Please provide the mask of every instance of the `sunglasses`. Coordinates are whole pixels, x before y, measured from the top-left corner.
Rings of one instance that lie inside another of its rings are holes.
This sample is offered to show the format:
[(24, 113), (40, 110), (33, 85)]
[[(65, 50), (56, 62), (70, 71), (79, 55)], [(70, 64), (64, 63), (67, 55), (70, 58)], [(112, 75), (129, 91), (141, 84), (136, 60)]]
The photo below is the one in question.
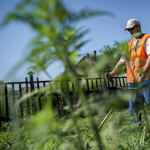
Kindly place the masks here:
[(137, 25), (135, 25), (135, 26), (127, 30), (130, 31), (134, 30)]

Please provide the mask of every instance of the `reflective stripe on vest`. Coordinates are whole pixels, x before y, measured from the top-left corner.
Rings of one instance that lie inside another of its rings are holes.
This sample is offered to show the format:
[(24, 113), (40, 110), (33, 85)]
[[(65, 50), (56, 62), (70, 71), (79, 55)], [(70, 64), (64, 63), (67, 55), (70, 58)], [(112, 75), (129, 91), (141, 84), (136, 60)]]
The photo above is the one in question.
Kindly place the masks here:
[(130, 63), (126, 64), (126, 66), (130, 66), (135, 65), (139, 63), (146, 62), (148, 60), (146, 59), (144, 60), (138, 61), (134, 63)]

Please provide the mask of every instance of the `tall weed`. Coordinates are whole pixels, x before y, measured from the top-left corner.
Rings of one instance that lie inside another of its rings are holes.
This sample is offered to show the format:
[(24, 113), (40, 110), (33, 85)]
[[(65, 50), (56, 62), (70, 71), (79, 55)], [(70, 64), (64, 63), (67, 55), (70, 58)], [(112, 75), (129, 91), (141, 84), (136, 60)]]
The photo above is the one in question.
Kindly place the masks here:
[[(47, 71), (48, 66), (52, 64), (56, 61), (61, 61), (67, 73), (61, 76), (59, 80), (66, 80), (70, 79), (79, 90), (75, 93), (79, 103), (70, 104), (70, 100), (71, 98), (69, 94), (64, 94), (60, 86), (52, 87), (65, 98), (67, 105), (66, 110), (68, 116), (60, 119), (55, 113), (54, 109), (52, 109), (52, 103), (46, 103), (44, 109), (30, 116), (16, 119), (8, 125), (3, 123), (0, 133), (0, 149), (16, 149), (55, 150), (67, 150), (108, 149), (137, 149), (149, 146), (148, 134), (145, 134), (145, 139), (142, 146), (140, 143), (140, 139), (141, 131), (139, 131), (139, 127), (131, 127), (128, 120), (129, 116), (127, 111), (120, 111), (120, 106), (116, 105), (113, 109), (114, 113), (110, 116), (110, 120), (105, 124), (95, 137), (91, 137), (96, 130), (98, 126), (108, 112), (116, 101), (117, 100), (122, 103), (128, 100), (128, 97), (132, 94), (127, 92), (123, 94), (121, 91), (115, 92), (111, 92), (105, 89), (104, 90), (103, 94), (95, 93), (86, 96), (83, 90), (85, 82), (79, 83), (75, 64), (78, 54), (78, 52), (82, 46), (92, 39), (83, 40), (83, 36), (88, 32), (82, 28), (77, 28), (76, 24), (81, 20), (100, 15), (112, 15), (112, 13), (105, 11), (100, 11), (82, 10), (78, 12), (73, 12), (65, 7), (61, 0), (24, 0), (17, 4), (13, 12), (7, 15), (6, 19), (4, 20), (3, 25), (9, 24), (12, 20), (17, 20), (22, 21), (28, 24), (36, 31), (37, 35), (31, 41), (26, 50), (27, 50), (26, 57), (21, 63), (30, 62), (32, 69), (37, 72), (44, 71), (51, 79), (51, 75)], [(108, 67), (110, 62), (107, 56), (103, 55), (98, 58), (96, 63), (84, 74), (87, 76), (92, 76), (105, 71)], [(29, 98), (32, 96), (28, 94), (23, 96), (15, 106), (16, 108), (22, 102)], [(126, 44), (124, 43), (118, 43), (118, 52), (121, 52), (121, 46)], [(110, 55), (116, 58), (116, 53)], [(80, 67), (86, 70), (85, 65)], [(34, 91), (33, 93), (40, 92), (38, 91)], [(125, 47), (124, 47), (122, 52), (124, 52)], [(48, 90), (46, 88), (41, 90)]]

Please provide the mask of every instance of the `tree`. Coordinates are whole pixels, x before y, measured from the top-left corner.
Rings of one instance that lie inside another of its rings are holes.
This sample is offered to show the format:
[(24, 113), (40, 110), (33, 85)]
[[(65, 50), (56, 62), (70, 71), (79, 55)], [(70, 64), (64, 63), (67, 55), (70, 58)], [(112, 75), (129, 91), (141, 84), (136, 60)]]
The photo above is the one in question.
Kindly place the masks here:
[[(128, 49), (128, 41), (125, 41), (121, 42), (115, 42), (115, 43), (111, 48), (109, 45), (102, 47), (104, 48), (99, 50), (99, 51), (101, 54), (98, 59), (100, 63), (103, 60), (105, 60), (105, 67), (103, 68), (104, 70), (102, 71), (111, 71), (115, 66), (120, 59), (121, 57), (125, 55)], [(124, 65), (122, 68), (122, 72), (125, 68), (125, 67)]]

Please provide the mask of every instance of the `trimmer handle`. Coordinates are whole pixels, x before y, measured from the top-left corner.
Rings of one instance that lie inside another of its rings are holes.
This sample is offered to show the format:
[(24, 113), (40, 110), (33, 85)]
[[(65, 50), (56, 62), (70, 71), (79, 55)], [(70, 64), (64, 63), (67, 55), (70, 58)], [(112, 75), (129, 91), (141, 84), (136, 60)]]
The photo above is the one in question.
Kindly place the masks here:
[(107, 72), (106, 71), (105, 76), (108, 80), (109, 73)]
[[(108, 76), (111, 75), (107, 72), (106, 71), (105, 76), (108, 80), (109, 79)], [(113, 82), (113, 79), (111, 77), (110, 81)]]
[[(108, 80), (109, 79), (108, 76), (111, 75), (107, 72), (106, 71), (105, 76)], [(112, 77), (109, 81), (112, 82), (116, 87), (116, 85), (113, 80)]]

